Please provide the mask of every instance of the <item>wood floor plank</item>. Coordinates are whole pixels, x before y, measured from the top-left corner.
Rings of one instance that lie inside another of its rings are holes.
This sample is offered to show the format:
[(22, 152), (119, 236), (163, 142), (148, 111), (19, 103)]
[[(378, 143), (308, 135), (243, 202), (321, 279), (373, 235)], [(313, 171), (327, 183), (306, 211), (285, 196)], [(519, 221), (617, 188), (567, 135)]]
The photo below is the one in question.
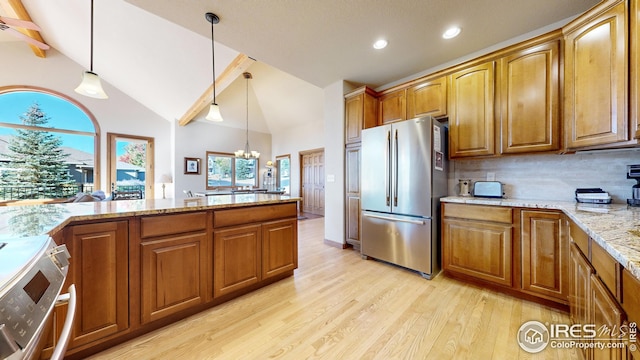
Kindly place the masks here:
[(575, 350), (546, 350), (534, 356), (521, 350), (516, 341), (517, 330), (528, 319), (552, 323), (569, 322), (568, 314), (439, 275), (431, 280), (425, 280), (416, 273), (396, 266), (372, 260), (363, 260), (357, 252), (324, 245), (324, 218), (299, 221), (299, 267), (291, 277), (90, 357), (94, 360), (149, 359), (398, 359), (578, 359)]

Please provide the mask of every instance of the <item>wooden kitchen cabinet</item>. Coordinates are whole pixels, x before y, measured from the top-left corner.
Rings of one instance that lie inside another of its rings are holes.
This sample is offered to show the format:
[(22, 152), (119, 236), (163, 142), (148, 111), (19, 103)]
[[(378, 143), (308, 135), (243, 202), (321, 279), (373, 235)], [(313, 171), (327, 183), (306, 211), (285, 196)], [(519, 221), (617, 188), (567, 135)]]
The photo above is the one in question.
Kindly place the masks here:
[(213, 286), (213, 297), (216, 298), (258, 283), (262, 278), (261, 273), (262, 233), (260, 224), (254, 225), (248, 225), (232, 227), (227, 229), (214, 231), (213, 248), (213, 269), (214, 273)]
[(629, 0), (630, 8), (630, 32), (629, 36), (630, 48), (630, 76), (629, 89), (630, 93), (629, 114), (629, 118), (632, 138), (640, 140), (640, 57), (640, 0)]
[(567, 237), (567, 227), (562, 213), (553, 211), (529, 210), (521, 210), (521, 231), (522, 267), (522, 289), (540, 296), (550, 298), (568, 305), (569, 281), (569, 241)]
[(507, 207), (497, 207), (474, 205), (444, 204), (442, 237), (443, 265), (444, 272), (475, 278), (510, 287), (513, 283), (513, 238), (512, 209)]
[(263, 223), (262, 226), (262, 279), (266, 279), (288, 272), (292, 271), (298, 267), (298, 262), (297, 237), (294, 235), (297, 234), (297, 219), (287, 219)]
[[(613, 331), (611, 335), (599, 333), (596, 337), (597, 341), (602, 342), (616, 343), (625, 339), (615, 339), (619, 333), (613, 329), (620, 329), (624, 319), (624, 313), (614, 297), (610, 293), (602, 281), (595, 274), (591, 274), (590, 293), (590, 309), (589, 307), (590, 323), (595, 325), (596, 329), (601, 329), (604, 325)], [(623, 359), (623, 354), (626, 354), (626, 350), (621, 348), (599, 349), (592, 349), (592, 359)]]
[(375, 92), (371, 89), (367, 87), (363, 87), (345, 96), (345, 143), (361, 142), (361, 130), (376, 126), (378, 122), (377, 116), (378, 102), (375, 96)]
[(589, 312), (590, 306), (590, 289), (591, 277), (593, 270), (589, 262), (574, 242), (570, 244), (570, 285), (569, 296), (570, 318), (574, 324), (588, 324), (590, 320)]
[(501, 154), (525, 153), (560, 150), (560, 83), (559, 79), (560, 67), (560, 40), (554, 40), (543, 44), (523, 49), (516, 52), (500, 58), (500, 78), (499, 82), (500, 90), (500, 130), (501, 134), (500, 149)]
[(354, 249), (360, 250), (361, 218), (360, 183), (360, 172), (361, 146), (358, 144), (351, 144), (346, 147), (345, 152), (345, 222), (346, 240), (348, 244), (352, 245)]
[(64, 229), (64, 238), (72, 259), (69, 271), (70, 283), (75, 284), (78, 299), (75, 319), (70, 342), (68, 347), (70, 351), (75, 348), (123, 331), (129, 327), (129, 308), (128, 269), (129, 265), (128, 254), (128, 221), (113, 221), (69, 226)]
[(406, 89), (399, 89), (401, 90), (396, 90), (383, 95), (379, 99), (379, 109), (380, 123), (384, 124), (407, 119), (406, 98)]
[(447, 115), (447, 78), (443, 76), (439, 78), (426, 80), (421, 82), (406, 89), (407, 119), (426, 116), (440, 117)]
[(565, 93), (564, 129), (567, 148), (572, 149), (597, 146), (609, 145), (630, 140), (627, 113), (627, 24), (627, 1), (608, 1), (593, 10), (592, 16), (582, 16), (562, 29), (565, 34), (565, 71), (564, 75)]
[(195, 212), (193, 213), (142, 217), (141, 222), (141, 240), (140, 249), (141, 263), (140, 267), (141, 285), (141, 320), (143, 324), (162, 318), (205, 302), (206, 300), (208, 273), (208, 257), (207, 212)]
[(449, 117), (449, 152), (450, 158), (456, 158), (480, 156), (495, 155), (495, 138), (494, 127), (496, 122), (494, 110), (495, 84), (495, 60), (458, 71), (450, 75), (450, 92), (448, 109)]

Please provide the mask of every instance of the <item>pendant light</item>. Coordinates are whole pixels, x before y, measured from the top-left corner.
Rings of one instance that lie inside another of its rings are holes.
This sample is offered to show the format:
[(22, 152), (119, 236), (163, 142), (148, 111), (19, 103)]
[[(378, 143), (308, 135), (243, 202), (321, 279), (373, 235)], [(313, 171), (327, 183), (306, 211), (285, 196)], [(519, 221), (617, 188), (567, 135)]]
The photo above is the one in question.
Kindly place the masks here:
[(91, 21), (90, 34), (91, 38), (90, 43), (90, 70), (84, 72), (81, 84), (75, 89), (76, 92), (85, 96), (100, 99), (106, 99), (108, 98), (107, 94), (103, 90), (99, 76), (93, 70), (93, 29), (94, 7), (94, 2), (95, 1), (91, 0)]
[(211, 12), (205, 13), (205, 17), (211, 24), (211, 35), (212, 57), (212, 71), (213, 93), (213, 101), (210, 106), (209, 112), (205, 119), (216, 122), (221, 122), (223, 121), (218, 104), (217, 105), (216, 100), (215, 61), (214, 40), (214, 34), (213, 25), (219, 23), (219, 17)]
[(248, 95), (248, 86), (249, 81), (252, 77), (252, 74), (248, 72), (244, 72), (243, 75), (246, 80), (246, 141), (244, 150), (238, 150), (234, 153), (236, 158), (251, 159), (259, 159), (260, 153), (256, 151), (251, 151), (249, 147), (249, 140), (248, 142), (249, 134), (249, 109), (248, 102), (249, 104)]

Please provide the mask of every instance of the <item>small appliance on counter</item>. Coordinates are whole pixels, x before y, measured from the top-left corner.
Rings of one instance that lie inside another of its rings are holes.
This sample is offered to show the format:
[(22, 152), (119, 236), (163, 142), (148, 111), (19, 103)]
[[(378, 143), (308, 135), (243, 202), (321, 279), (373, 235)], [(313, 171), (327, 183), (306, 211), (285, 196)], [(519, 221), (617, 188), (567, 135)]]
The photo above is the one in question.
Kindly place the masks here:
[(473, 197), (501, 198), (504, 196), (503, 185), (500, 181), (478, 181), (474, 183), (473, 192)]
[(579, 188), (575, 190), (575, 198), (578, 203), (604, 204), (610, 204), (612, 201), (611, 197), (608, 192), (604, 191), (600, 188)]
[(471, 196), (471, 190), (472, 180), (468, 179), (459, 179), (459, 196), (467, 197)]
[(640, 163), (635, 165), (627, 165), (627, 179), (634, 179), (638, 182), (632, 187), (632, 198), (627, 200), (627, 203), (631, 206), (637, 207), (640, 206)]

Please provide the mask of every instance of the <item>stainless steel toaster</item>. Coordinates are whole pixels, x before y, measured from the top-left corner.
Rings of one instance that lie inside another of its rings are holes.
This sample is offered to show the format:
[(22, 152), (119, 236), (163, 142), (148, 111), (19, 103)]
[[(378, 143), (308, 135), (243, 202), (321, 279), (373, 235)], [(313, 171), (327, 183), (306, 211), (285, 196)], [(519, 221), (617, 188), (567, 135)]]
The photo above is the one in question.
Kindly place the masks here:
[(478, 197), (498, 198), (502, 198), (504, 194), (503, 189), (503, 184), (497, 181), (478, 181), (474, 183), (473, 196)]

